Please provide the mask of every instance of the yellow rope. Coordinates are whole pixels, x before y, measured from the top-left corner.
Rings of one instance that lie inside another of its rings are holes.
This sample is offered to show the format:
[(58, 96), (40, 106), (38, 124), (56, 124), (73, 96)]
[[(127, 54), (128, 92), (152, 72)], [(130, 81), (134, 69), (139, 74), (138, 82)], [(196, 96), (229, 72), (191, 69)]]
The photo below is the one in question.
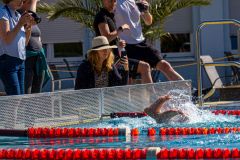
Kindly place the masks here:
[(50, 128), (65, 127), (77, 125), (83, 124), (96, 122), (100, 121), (100, 118), (95, 118), (91, 119), (78, 121), (64, 122), (57, 123), (53, 125), (47, 125), (43, 127)]
[(50, 69), (51, 72), (65, 72), (70, 73), (70, 72), (74, 73), (78, 72), (75, 70), (71, 71), (67, 70), (56, 70)]
[[(173, 66), (173, 68), (179, 68), (192, 66), (198, 64), (195, 62), (191, 63), (181, 65)], [(223, 60), (227, 58), (238, 56), (240, 56), (240, 54), (235, 54), (231, 56), (227, 56), (213, 59), (214, 61), (218, 61)]]

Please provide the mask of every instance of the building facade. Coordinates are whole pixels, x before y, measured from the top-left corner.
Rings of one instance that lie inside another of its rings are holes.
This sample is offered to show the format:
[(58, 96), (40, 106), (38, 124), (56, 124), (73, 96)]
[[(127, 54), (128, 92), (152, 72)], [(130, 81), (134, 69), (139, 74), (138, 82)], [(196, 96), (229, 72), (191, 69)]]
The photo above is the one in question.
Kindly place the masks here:
[[(240, 20), (240, 15), (238, 12), (238, 8), (240, 8), (240, 0), (213, 0), (211, 5), (202, 7), (193, 7), (180, 10), (176, 12), (166, 20), (165, 25), (165, 31), (170, 33), (172, 37), (171, 41), (164, 39), (155, 41), (154, 44), (157, 48), (161, 50), (162, 54), (166, 56), (166, 58), (184, 78), (192, 80), (193, 86), (197, 87), (196, 50), (196, 36), (195, 34), (199, 24), (204, 21), (215, 21), (225, 19), (233, 19)], [(78, 64), (84, 57), (87, 51), (91, 46), (91, 41), (93, 34), (81, 24), (65, 18), (60, 18), (54, 21), (48, 21), (45, 14), (41, 14), (42, 21), (39, 25), (42, 32), (42, 39), (46, 53), (47, 60), (49, 64), (63, 64), (63, 59), (67, 59), (70, 64)], [(202, 29), (200, 43), (201, 41), (201, 54), (208, 54), (215, 58), (224, 58), (224, 52), (229, 51), (233, 53), (237, 53), (237, 32), (238, 28), (228, 25), (216, 25), (212, 26), (207, 26)], [(224, 75), (231, 74), (231, 70), (228, 68), (219, 68), (219, 72)], [(209, 87), (210, 83), (204, 72), (203, 75), (203, 87)], [(45, 2), (53, 3), (53, 0), (45, 0)], [(165, 81), (164, 76), (161, 80)]]

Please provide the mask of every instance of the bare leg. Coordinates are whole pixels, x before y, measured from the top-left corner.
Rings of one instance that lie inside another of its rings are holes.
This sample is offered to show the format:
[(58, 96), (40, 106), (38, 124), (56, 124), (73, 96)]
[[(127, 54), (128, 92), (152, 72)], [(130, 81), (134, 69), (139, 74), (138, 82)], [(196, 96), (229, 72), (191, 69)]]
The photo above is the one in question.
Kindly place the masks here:
[(180, 80), (184, 80), (184, 78), (174, 70), (172, 66), (166, 61), (164, 60), (162, 60), (158, 62), (156, 68), (157, 69), (163, 73), (167, 78), (168, 80), (173, 81)]
[(145, 62), (141, 61), (140, 61), (138, 65), (137, 72), (138, 73), (142, 74), (141, 75), (141, 80), (142, 78), (141, 82), (142, 84), (149, 83), (153, 83), (152, 77), (151, 74), (151, 68), (149, 64)]

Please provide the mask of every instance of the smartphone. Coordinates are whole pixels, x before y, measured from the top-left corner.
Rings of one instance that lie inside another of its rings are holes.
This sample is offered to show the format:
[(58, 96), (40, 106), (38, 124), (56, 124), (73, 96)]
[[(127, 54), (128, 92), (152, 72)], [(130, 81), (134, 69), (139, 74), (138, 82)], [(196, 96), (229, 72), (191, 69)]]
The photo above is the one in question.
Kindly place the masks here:
[(120, 54), (119, 52), (120, 58), (125, 58), (123, 57), (127, 56), (127, 52), (126, 51), (124, 47), (120, 52), (119, 50)]
[(116, 61), (115, 64), (115, 65), (119, 65), (122, 58), (123, 60), (125, 58), (126, 60), (127, 53), (125, 49), (126, 48), (121, 48), (123, 49), (119, 50), (119, 56), (118, 56)]

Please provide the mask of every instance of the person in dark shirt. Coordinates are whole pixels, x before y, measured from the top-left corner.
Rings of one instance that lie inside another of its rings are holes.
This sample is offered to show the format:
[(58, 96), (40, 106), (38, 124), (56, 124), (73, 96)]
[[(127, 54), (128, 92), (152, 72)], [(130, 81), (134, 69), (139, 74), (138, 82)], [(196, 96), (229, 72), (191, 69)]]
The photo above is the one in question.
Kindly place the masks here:
[(23, 5), (19, 11), (23, 14), (28, 11), (34, 18), (35, 16), (35, 25), (32, 26), (32, 30), (29, 42), (27, 46), (26, 47), (26, 51), (25, 72), (25, 93), (28, 94), (34, 93), (38, 93), (42, 92), (42, 88), (44, 84), (49, 78), (50, 77), (48, 72), (47, 64), (44, 51), (41, 40), (41, 32), (37, 24), (38, 23), (40, 22), (40, 17), (37, 17), (39, 19), (36, 19), (36, 9), (37, 4), (38, 0), (24, 0)]
[[(124, 48), (126, 44), (124, 40), (120, 40), (118, 37), (118, 34), (125, 31), (130, 29), (128, 25), (129, 24), (124, 24), (120, 27), (117, 30), (115, 23), (114, 16), (114, 12), (113, 14), (116, 4), (116, 0), (102, 0), (103, 6), (100, 11), (96, 14), (94, 22), (94, 27), (96, 35), (97, 36), (103, 35), (103, 36), (107, 37), (111, 45), (118, 45), (118, 48), (114, 49), (113, 51), (117, 61), (119, 59), (124, 55), (126, 55), (129, 53), (124, 53)], [(151, 70), (149, 64), (142, 61), (137, 60), (133, 59), (128, 59), (129, 65), (129, 74), (130, 78), (135, 77), (137, 73), (140, 73), (142, 81), (142, 83), (152, 83)]]
[(124, 71), (121, 72), (123, 73), (119, 73), (114, 64), (114, 56), (112, 52), (112, 48), (117, 48), (117, 46), (110, 46), (108, 41), (106, 37), (102, 36), (97, 36), (99, 37), (95, 37), (92, 41), (92, 48), (88, 51), (87, 56), (87, 60), (84, 60), (80, 65), (78, 69), (76, 80), (75, 87), (76, 90), (80, 89), (97, 88), (108, 87), (115, 86), (126, 85), (128, 80), (128, 66), (127, 59), (122, 59), (122, 63), (124, 67)]

